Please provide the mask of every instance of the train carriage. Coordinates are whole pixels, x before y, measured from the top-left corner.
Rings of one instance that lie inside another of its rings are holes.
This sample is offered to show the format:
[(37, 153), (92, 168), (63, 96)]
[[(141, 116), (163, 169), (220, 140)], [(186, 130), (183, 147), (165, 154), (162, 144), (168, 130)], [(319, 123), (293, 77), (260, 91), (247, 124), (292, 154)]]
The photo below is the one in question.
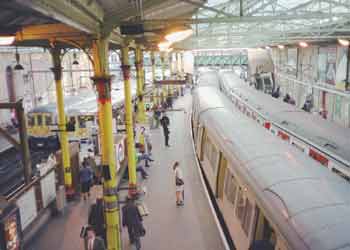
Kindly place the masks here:
[(216, 87), (202, 87), (200, 86), (194, 91), (192, 121), (196, 152), (217, 204), (226, 224), (237, 250), (251, 249), (256, 245), (265, 245), (265, 249), (286, 250), (284, 249), (311, 250), (350, 249), (350, 239), (347, 234), (350, 227), (350, 198), (348, 194), (349, 188), (348, 183), (338, 176), (333, 174), (295, 148), (284, 143), (268, 133), (247, 117), (233, 108), (233, 104)]

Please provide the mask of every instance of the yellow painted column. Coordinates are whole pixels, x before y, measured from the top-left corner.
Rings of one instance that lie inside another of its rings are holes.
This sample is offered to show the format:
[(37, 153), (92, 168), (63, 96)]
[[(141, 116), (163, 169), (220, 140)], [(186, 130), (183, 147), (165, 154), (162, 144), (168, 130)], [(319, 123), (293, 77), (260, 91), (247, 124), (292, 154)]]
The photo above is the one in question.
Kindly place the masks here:
[[(180, 74), (181, 74), (179, 65), (179, 61), (178, 59), (179, 53), (176, 52), (175, 55), (175, 62), (176, 68), (175, 66), (176, 74), (176, 78), (179, 79), (180, 79)], [(180, 95), (180, 85), (176, 85), (176, 88), (178, 96)]]
[[(161, 56), (162, 72), (162, 80), (165, 80), (166, 79), (165, 74), (165, 52), (161, 52)], [(167, 85), (162, 85), (162, 102), (164, 102), (165, 101), (168, 94), (167, 87)]]
[[(173, 54), (171, 53), (169, 53), (168, 57), (169, 63), (170, 75), (170, 79), (174, 79), (174, 71), (173, 58)], [(174, 87), (173, 85), (169, 85), (168, 88), (170, 97), (171, 96), (173, 96), (174, 92)]]
[(114, 138), (112, 128), (112, 115), (111, 92), (111, 78), (109, 74), (108, 61), (108, 38), (103, 39), (101, 38), (92, 42), (92, 51), (94, 63), (94, 77), (92, 78), (96, 87), (98, 94), (99, 122), (102, 147), (102, 166), (105, 168), (103, 172), (109, 174), (104, 176), (103, 190), (104, 196), (105, 212), (106, 224), (107, 246), (108, 250), (121, 250), (120, 229), (120, 223), (117, 191), (116, 174), (116, 168), (114, 144)]
[(127, 152), (128, 158), (129, 184), (129, 194), (132, 195), (136, 194), (136, 187), (137, 183), (136, 174), (136, 169), (135, 148), (132, 115), (133, 110), (132, 105), (131, 87), (130, 78), (129, 52), (128, 46), (122, 47), (122, 68), (124, 79), (124, 83), (125, 105), (125, 119), (127, 135)]
[(152, 74), (153, 91), (153, 103), (155, 104), (159, 104), (159, 100), (157, 88), (156, 83), (155, 60), (155, 58), (154, 51), (151, 51), (151, 58)]
[(62, 74), (61, 57), (61, 53), (60, 49), (56, 48), (52, 48), (50, 51), (52, 57), (53, 65), (51, 69), (54, 74), (55, 83), (56, 87), (56, 95), (58, 119), (58, 126), (60, 137), (60, 141), (62, 156), (62, 160), (64, 171), (64, 181), (66, 189), (66, 195), (73, 195), (74, 190), (72, 188), (72, 173), (70, 163), (70, 155), (69, 148), (68, 137), (66, 129), (66, 120), (64, 108), (64, 100), (62, 84)]
[(143, 69), (143, 54), (140, 46), (138, 45), (136, 46), (135, 55), (135, 64), (137, 76), (137, 98), (138, 96), (137, 103), (137, 112), (136, 116), (137, 122), (142, 123), (146, 123), (146, 117), (144, 104), (143, 99), (144, 78)]

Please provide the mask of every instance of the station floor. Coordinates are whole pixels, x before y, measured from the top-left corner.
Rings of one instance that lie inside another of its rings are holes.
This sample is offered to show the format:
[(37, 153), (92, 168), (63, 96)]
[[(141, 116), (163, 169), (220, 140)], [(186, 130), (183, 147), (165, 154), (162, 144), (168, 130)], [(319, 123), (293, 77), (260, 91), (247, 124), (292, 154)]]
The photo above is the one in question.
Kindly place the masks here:
[[(201, 182), (200, 175), (195, 161), (190, 130), (190, 115), (191, 97), (189, 93), (175, 101), (175, 108), (185, 110), (168, 112), (170, 120), (170, 148), (164, 147), (164, 137), (160, 128), (151, 130), (151, 135), (153, 146), (153, 159), (155, 160), (147, 170), (150, 177), (144, 181), (139, 180), (142, 185), (147, 187), (147, 194), (143, 199), (149, 211), (149, 215), (143, 218), (147, 236), (141, 238), (141, 249), (164, 250), (191, 250), (195, 249), (212, 250), (221, 250), (225, 249), (222, 241)], [(84, 250), (84, 243), (79, 237), (81, 226), (86, 224), (89, 203), (82, 201), (71, 202), (63, 215), (54, 218), (44, 227), (26, 249), (30, 250)], [(175, 197), (174, 174), (171, 166), (175, 161), (179, 161), (184, 173), (185, 191), (185, 206), (177, 207), (175, 203)], [(126, 228), (122, 228), (123, 250), (135, 249), (129, 243)]]

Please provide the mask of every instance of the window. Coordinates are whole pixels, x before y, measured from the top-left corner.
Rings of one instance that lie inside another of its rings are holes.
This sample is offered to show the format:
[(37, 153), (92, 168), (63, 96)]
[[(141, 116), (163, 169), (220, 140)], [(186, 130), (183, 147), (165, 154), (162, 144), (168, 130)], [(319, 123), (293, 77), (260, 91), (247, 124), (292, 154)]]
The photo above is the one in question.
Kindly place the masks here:
[(253, 212), (253, 208), (247, 196), (246, 195), (247, 190), (245, 188), (239, 187), (238, 192), (238, 198), (237, 205), (236, 214), (241, 223), (243, 229), (247, 236), (249, 235), (250, 223), (252, 216)]
[(52, 125), (52, 119), (50, 115), (46, 115), (48, 116), (45, 116), (45, 123), (48, 127), (48, 125)]
[(228, 171), (227, 172), (225, 183), (224, 191), (227, 198), (232, 204), (233, 206), (235, 205), (236, 193), (237, 188), (237, 184), (233, 175)]
[(34, 116), (30, 115), (28, 117), (28, 126), (30, 127), (34, 126), (35, 120)]
[(42, 126), (43, 124), (43, 122), (42, 115), (37, 115), (37, 126)]
[(79, 127), (82, 128), (86, 128), (86, 120), (84, 116), (79, 116), (78, 119), (79, 123)]
[(257, 214), (255, 223), (255, 227), (254, 240), (253, 245), (256, 243), (261, 242), (265, 242), (270, 245), (272, 249), (274, 249), (276, 245), (276, 235), (272, 227), (269, 222), (264, 215), (261, 210), (257, 207), (256, 210), (257, 210), (256, 214)]

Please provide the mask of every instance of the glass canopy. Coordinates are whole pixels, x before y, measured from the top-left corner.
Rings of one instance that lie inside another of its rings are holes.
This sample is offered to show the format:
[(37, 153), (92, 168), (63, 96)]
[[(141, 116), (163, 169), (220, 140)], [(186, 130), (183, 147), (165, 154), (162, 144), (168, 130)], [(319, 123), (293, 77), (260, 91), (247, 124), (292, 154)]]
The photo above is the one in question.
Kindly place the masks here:
[(350, 1), (344, 0), (208, 0), (193, 17), (191, 21), (194, 34), (191, 38), (183, 42), (183, 46), (189, 48), (224, 48), (247, 47), (255, 47), (268, 46), (282, 44), (292, 44), (301, 41), (325, 41), (334, 40), (338, 38), (350, 38)]

